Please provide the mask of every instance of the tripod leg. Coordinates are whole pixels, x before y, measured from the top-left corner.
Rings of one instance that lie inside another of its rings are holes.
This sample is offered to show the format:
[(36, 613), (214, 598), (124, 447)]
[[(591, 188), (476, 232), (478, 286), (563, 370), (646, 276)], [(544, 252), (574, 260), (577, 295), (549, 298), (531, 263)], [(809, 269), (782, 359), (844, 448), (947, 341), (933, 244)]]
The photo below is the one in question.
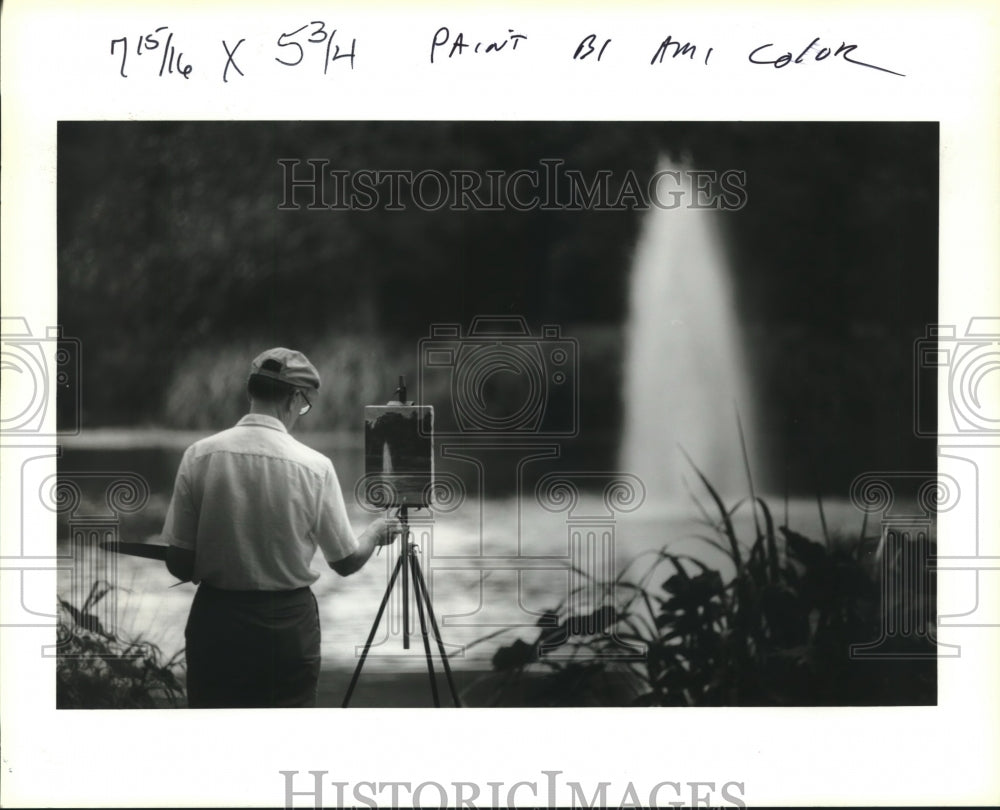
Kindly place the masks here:
[(440, 707), (440, 699), (437, 687), (428, 635), (428, 631), (423, 608), (423, 601), (420, 597), (420, 590), (417, 575), (419, 570), (416, 556), (411, 556), (410, 561), (413, 571), (414, 587), (417, 593), (417, 606), (426, 660), (434, 704), (435, 707)]
[[(409, 590), (409, 565), (404, 563), (402, 571), (402, 618), (403, 646), (404, 650), (409, 650), (410, 621), (409, 616), (410, 599)], [(408, 528), (406, 522), (406, 507), (402, 507), (400, 511), (403, 529), (401, 554), (405, 554), (409, 560), (412, 555), (408, 537)]]
[(342, 707), (347, 708), (378, 627), (392, 591), (393, 587), (403, 565), (403, 554), (401, 553), (394, 568), (372, 626), (361, 656), (355, 669), (343, 702)]
[(423, 600), (427, 607), (427, 611), (441, 658), (443, 667), (455, 707), (462, 707), (458, 696), (448, 659), (434, 613), (432, 604), (418, 559), (413, 556), (412, 561), (415, 586), (418, 594), (418, 607)]

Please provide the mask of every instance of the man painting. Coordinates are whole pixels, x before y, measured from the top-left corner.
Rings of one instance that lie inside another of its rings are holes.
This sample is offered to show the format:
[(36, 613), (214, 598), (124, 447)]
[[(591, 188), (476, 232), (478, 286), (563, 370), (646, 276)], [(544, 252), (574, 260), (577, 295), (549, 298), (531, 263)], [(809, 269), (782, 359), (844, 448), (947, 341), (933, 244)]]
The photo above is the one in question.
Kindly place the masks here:
[(199, 584), (185, 629), (189, 707), (291, 707), (315, 705), (320, 663), (320, 628), (316, 601), (310, 587), (320, 576), (310, 565), (318, 547), (335, 572), (346, 577), (363, 567), (376, 547), (392, 542), (395, 526), (380, 517), (356, 538), (349, 521), (333, 462), (291, 437), (290, 430), (310, 409), (320, 387), (319, 373), (300, 352), (278, 347), (264, 352), (253, 360), (247, 384), (250, 411), (233, 427), (197, 442), (183, 453), (162, 535), (169, 546), (165, 562), (172, 575)]

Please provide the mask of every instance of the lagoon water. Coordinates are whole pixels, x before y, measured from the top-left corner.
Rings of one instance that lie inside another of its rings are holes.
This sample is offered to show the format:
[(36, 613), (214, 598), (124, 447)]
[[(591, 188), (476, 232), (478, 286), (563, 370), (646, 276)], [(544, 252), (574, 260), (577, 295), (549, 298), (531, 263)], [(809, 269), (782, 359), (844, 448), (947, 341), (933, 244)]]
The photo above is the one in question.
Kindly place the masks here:
[[(651, 567), (659, 550), (695, 558), (729, 575), (732, 567), (726, 555), (699, 537), (717, 537), (683, 489), (673, 498), (607, 499), (602, 491), (581, 487), (573, 501), (562, 501), (554, 490), (542, 498), (537, 487), (527, 487), (518, 494), (482, 497), (472, 492), (452, 511), (428, 515), (426, 510), (411, 512), (411, 525), (441, 631), (456, 669), (486, 670), (497, 647), (518, 638), (533, 641), (540, 616), (573, 598), (576, 611), (585, 614), (617, 598), (586, 587), (590, 580), (606, 580), (626, 568), (625, 578), (634, 582)], [(350, 669), (368, 633), (400, 550), (398, 544), (386, 548), (355, 576), (340, 578), (318, 556), (313, 567), (322, 574), (313, 588), (320, 606), (324, 667)], [(167, 657), (183, 647), (183, 628), (195, 587), (189, 583), (171, 587), (175, 581), (158, 561), (115, 555), (118, 585), (117, 626), (125, 636), (138, 635), (157, 644)], [(135, 470), (150, 482), (150, 498), (144, 509), (119, 521), (120, 539), (155, 541), (170, 492), (170, 481), (184, 442), (174, 442), (174, 446), (152, 450), (68, 449), (59, 471), (72, 480), (75, 470)], [(401, 587), (397, 584), (365, 670), (418, 671), (425, 666), (417, 612), (411, 609), (411, 648), (404, 651), (401, 630)], [(373, 516), (355, 501), (353, 484), (361, 470), (360, 447), (324, 447), (338, 461), (338, 470), (353, 525), (359, 532)], [(824, 515), (829, 532), (857, 537), (864, 516), (846, 500), (823, 499)], [(822, 541), (822, 524), (815, 499), (792, 498), (787, 504), (787, 525), (803, 534)], [(748, 545), (755, 535), (752, 513), (745, 504), (734, 515), (737, 535)], [(786, 523), (784, 499), (765, 496), (778, 526)], [(671, 574), (665, 563), (648, 582), (655, 589)], [(67, 572), (60, 581), (60, 595), (81, 601), (68, 591), (71, 579)], [(58, 526), (60, 545), (65, 547), (70, 530), (65, 519)], [(706, 494), (697, 493), (708, 514), (715, 512)]]

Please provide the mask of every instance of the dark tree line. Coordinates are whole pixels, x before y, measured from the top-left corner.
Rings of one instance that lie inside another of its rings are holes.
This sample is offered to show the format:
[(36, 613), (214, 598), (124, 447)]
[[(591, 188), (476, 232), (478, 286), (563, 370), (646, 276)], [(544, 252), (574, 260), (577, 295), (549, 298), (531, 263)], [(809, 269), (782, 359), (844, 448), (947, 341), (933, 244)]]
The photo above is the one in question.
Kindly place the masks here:
[[(628, 272), (640, 220), (638, 211), (393, 211), (278, 210), (283, 194), (281, 159), (323, 158), (340, 170), (386, 169), (470, 171), (537, 169), (542, 159), (557, 159), (589, 176), (601, 170), (647, 177), (663, 153), (701, 169), (746, 171), (746, 206), (724, 214), (740, 309), (770, 430), (785, 454), (833, 452), (846, 435), (877, 463), (911, 464), (934, 456), (905, 429), (913, 409), (911, 344), (936, 317), (937, 257), (937, 126), (929, 124), (811, 123), (424, 122), (80, 122), (60, 124), (58, 165), (59, 317), (66, 333), (84, 341), (84, 425), (162, 422), (166, 389), (194, 352), (240, 338), (307, 346), (330, 334), (354, 334), (405, 346), (426, 335), (431, 322), (467, 323), (475, 314), (523, 314), (532, 325), (548, 322), (605, 328), (608, 338), (591, 353), (614, 361), (622, 349), (614, 337), (626, 316)], [(592, 400), (590, 424), (617, 424), (612, 397)]]

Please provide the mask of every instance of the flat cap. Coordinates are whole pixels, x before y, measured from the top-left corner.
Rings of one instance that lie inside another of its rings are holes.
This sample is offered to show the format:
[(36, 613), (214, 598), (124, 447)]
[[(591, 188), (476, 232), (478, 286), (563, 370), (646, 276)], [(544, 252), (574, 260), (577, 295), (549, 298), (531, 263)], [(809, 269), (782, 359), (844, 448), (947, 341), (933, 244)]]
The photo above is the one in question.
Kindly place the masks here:
[(320, 376), (315, 366), (300, 352), (281, 347), (275, 347), (262, 352), (252, 361), (250, 369), (250, 376), (257, 375), (277, 380), (297, 387), (319, 389), (320, 385)]

